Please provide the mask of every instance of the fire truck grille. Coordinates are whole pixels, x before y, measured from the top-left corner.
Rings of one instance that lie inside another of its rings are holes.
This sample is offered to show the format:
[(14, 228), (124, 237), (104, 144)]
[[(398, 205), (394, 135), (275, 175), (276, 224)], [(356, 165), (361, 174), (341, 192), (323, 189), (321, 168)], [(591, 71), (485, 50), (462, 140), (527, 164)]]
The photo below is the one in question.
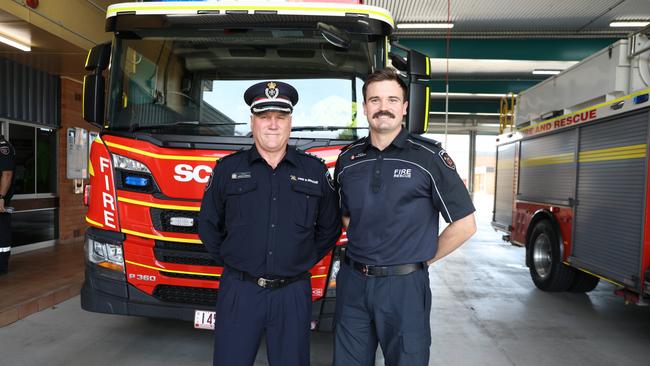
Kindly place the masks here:
[(154, 254), (156, 259), (161, 262), (169, 263), (206, 266), (222, 266), (222, 263), (215, 261), (205, 249), (203, 245), (169, 242), (157, 240), (154, 247)]
[(165, 285), (159, 285), (154, 289), (153, 296), (162, 301), (168, 302), (189, 304), (193, 305), (212, 306), (216, 305), (217, 293), (216, 289), (188, 287)]
[(199, 213), (194, 211), (170, 210), (155, 208), (151, 208), (150, 215), (151, 213), (152, 223), (155, 229), (160, 231), (181, 233), (198, 234), (198, 219)]
[(160, 272), (160, 274), (169, 277), (182, 278), (191, 279), (195, 279), (213, 281), (219, 281), (220, 278), (215, 276), (199, 275), (181, 273), (165, 272)]

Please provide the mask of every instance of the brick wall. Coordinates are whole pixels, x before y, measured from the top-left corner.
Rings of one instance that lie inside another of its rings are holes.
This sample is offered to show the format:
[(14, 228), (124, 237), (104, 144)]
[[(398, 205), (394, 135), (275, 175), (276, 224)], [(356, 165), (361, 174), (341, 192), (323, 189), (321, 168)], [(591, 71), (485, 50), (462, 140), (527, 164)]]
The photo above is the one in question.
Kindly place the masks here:
[[(82, 83), (66, 78), (61, 78), (61, 128), (59, 132), (58, 173), (59, 201), (60, 206), (59, 215), (59, 240), (64, 243), (83, 237), (86, 225), (85, 220), (86, 207), (83, 204), (83, 194), (74, 194), (73, 180), (66, 178), (66, 167), (67, 129), (73, 127), (80, 127), (90, 131), (98, 131), (98, 128), (86, 122), (82, 116)], [(86, 179), (83, 184), (87, 183)]]

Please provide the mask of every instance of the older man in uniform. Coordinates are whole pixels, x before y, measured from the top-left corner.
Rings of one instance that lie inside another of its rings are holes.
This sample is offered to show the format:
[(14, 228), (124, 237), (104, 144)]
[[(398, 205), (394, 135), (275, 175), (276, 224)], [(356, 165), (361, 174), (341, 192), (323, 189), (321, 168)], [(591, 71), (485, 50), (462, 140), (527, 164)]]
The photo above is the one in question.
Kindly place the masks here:
[(309, 346), (311, 307), (311, 284), (308, 270), (331, 250), (341, 232), (341, 224), (336, 195), (327, 168), (321, 160), (287, 145), (291, 129), (291, 114), (298, 99), (298, 93), (291, 85), (280, 82), (266, 82), (253, 85), (245, 92), (244, 99), (251, 109), (251, 126), (254, 144), (250, 149), (235, 153), (219, 160), (208, 183), (201, 207), (199, 226), (199, 236), (212, 255), (225, 263), (216, 308), (215, 331), (214, 366), (252, 366), (263, 334), (266, 333), (267, 355), (271, 366), (306, 366), (310, 363)]
[(8, 271), (8, 264), (11, 247), (11, 214), (7, 211), (13, 192), (13, 184), (15, 165), (15, 151), (12, 145), (5, 139), (3, 135), (0, 135), (0, 275), (5, 275)]
[[(340, 195), (344, 223), (347, 227), (348, 246), (345, 260), (337, 278), (337, 294), (334, 357), (334, 366), (371, 366), (375, 364), (375, 353), (379, 342), (388, 366), (424, 366), (428, 364), (431, 339), (429, 319), (431, 304), (428, 271), (428, 265), (455, 250), (475, 232), (474, 208), (466, 188), (457, 173), (453, 161), (437, 142), (411, 134), (400, 125), (408, 107), (406, 85), (392, 69), (378, 70), (369, 76), (363, 87), (364, 111), (370, 126), (369, 136), (350, 145), (341, 152), (336, 166), (335, 179)], [(438, 219), (440, 213), (450, 225), (438, 236)]]

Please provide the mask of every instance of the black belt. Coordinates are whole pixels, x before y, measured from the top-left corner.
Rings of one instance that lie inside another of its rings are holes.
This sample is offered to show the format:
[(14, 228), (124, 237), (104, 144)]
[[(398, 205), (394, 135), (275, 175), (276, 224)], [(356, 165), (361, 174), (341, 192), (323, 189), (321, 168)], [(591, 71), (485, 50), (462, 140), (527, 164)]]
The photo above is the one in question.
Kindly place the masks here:
[(426, 267), (426, 264), (422, 262), (418, 263), (387, 266), (367, 265), (353, 260), (348, 257), (345, 257), (344, 262), (359, 272), (367, 276), (374, 276), (379, 277), (395, 275), (406, 275)]
[(248, 281), (254, 283), (263, 288), (270, 289), (275, 289), (283, 287), (291, 283), (302, 280), (311, 278), (311, 274), (308, 272), (303, 273), (299, 275), (291, 277), (285, 277), (269, 279), (263, 277), (259, 277), (251, 275), (249, 273), (240, 271), (233, 268), (228, 268), (229, 271), (233, 273), (233, 275), (241, 280)]

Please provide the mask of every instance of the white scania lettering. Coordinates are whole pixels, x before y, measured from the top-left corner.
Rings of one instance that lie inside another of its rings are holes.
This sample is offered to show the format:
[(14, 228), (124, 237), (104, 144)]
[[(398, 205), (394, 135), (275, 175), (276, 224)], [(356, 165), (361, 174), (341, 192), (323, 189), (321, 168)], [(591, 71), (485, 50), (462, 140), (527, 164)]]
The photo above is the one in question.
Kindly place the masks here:
[(212, 172), (212, 168), (208, 166), (204, 165), (200, 165), (193, 167), (188, 164), (180, 164), (175, 166), (174, 171), (174, 179), (180, 182), (188, 182), (193, 180), (199, 183), (207, 183), (209, 179)]

